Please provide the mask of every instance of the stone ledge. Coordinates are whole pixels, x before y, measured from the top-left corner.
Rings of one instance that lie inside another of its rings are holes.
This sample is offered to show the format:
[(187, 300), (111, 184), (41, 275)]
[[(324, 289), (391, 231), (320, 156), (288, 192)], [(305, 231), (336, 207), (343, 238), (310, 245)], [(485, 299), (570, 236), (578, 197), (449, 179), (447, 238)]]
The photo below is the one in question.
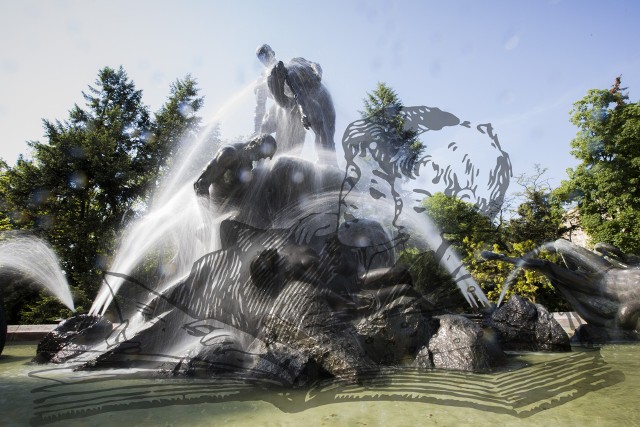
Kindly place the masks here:
[(569, 336), (572, 336), (576, 329), (581, 325), (587, 323), (575, 312), (552, 312), (554, 318), (563, 328), (567, 332)]
[(48, 333), (52, 331), (58, 324), (48, 324), (44, 325), (7, 325), (7, 343), (15, 341), (40, 341)]

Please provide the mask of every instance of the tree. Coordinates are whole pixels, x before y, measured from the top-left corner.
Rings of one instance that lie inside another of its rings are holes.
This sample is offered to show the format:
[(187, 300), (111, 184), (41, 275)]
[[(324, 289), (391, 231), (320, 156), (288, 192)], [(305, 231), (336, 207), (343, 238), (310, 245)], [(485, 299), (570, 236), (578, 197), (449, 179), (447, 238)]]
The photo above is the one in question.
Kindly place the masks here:
[[(491, 301), (497, 302), (507, 281), (514, 270), (513, 265), (500, 261), (485, 261), (478, 255), (485, 250), (501, 253), (514, 257), (521, 257), (527, 255), (545, 241), (544, 233), (535, 235), (543, 241), (537, 242), (520, 236), (522, 240), (512, 239), (520, 233), (510, 229), (511, 222), (504, 228), (495, 227), (488, 218), (480, 213), (474, 205), (440, 193), (438, 193), (424, 200), (425, 211), (442, 232), (444, 238), (452, 244), (467, 269), (474, 279), (483, 289)], [(567, 306), (545, 276), (533, 271), (522, 271), (514, 277), (506, 295), (506, 299), (515, 294), (526, 297), (532, 301), (543, 304), (551, 309), (566, 309)], [(412, 267), (412, 272), (418, 288), (422, 291), (429, 288), (429, 281), (442, 281), (447, 279), (447, 274), (438, 268), (429, 252), (418, 259), (416, 252), (409, 250), (401, 255), (401, 260)], [(535, 256), (554, 261), (556, 255), (542, 250)], [(523, 230), (531, 224), (519, 217), (514, 219)], [(525, 196), (542, 190), (540, 186), (533, 186), (538, 190), (525, 192)], [(529, 188), (531, 179), (523, 177), (522, 182)], [(524, 205), (529, 206), (535, 203), (531, 200), (525, 200)], [(534, 175), (533, 182), (538, 182), (540, 175)], [(521, 212), (530, 212), (523, 208)]]
[[(179, 141), (185, 133), (194, 136), (199, 130), (200, 118), (195, 114), (202, 106), (195, 80), (189, 76), (172, 84), (169, 98), (152, 121), (147, 108), (142, 102), (142, 92), (136, 89), (124, 70), (105, 67), (99, 71), (94, 85), (84, 92), (85, 107), (73, 106), (66, 122), (43, 120), (47, 142), (28, 142), (33, 152), (32, 159), (20, 158), (15, 166), (0, 165), (0, 226), (15, 229), (26, 229), (50, 242), (60, 258), (62, 266), (76, 295), (76, 305), (81, 310), (86, 308), (100, 285), (101, 275), (115, 246), (118, 232), (126, 222), (143, 211), (147, 205), (147, 195), (179, 148)], [(26, 321), (41, 321), (54, 316), (56, 309), (50, 299), (35, 296), (30, 287), (15, 287), (6, 291), (8, 295), (26, 296), (19, 316)]]
[[(469, 248), (474, 241), (479, 245), (484, 245), (484, 241), (495, 239), (497, 230), (492, 227), (490, 219), (479, 212), (475, 205), (441, 193), (437, 193), (423, 200), (422, 205), (426, 213), (442, 233), (442, 237), (450, 244), (466, 266), (470, 265), (475, 255), (474, 250)], [(421, 252), (414, 248), (409, 248), (401, 252), (399, 262), (409, 267), (413, 280), (415, 288), (429, 299), (438, 301), (439, 309), (460, 310), (468, 305), (450, 275), (442, 266), (433, 251)]]
[(547, 180), (542, 179), (547, 170), (536, 164), (534, 174), (530, 176), (523, 174), (516, 179), (523, 190), (517, 195), (524, 199), (516, 209), (517, 216), (511, 219), (508, 224), (509, 240), (513, 242), (530, 241), (538, 245), (560, 238), (567, 230), (563, 225), (565, 212), (558, 198), (554, 196), (552, 189)]
[(605, 242), (617, 246), (624, 252), (640, 254), (640, 161), (640, 102), (628, 103), (628, 96), (620, 86), (619, 76), (611, 90), (592, 89), (583, 99), (576, 102), (571, 113), (571, 120), (579, 129), (576, 137), (571, 143), (572, 153), (581, 163), (574, 169), (567, 169), (568, 180), (564, 181), (556, 192), (565, 202), (576, 202), (580, 217), (580, 224), (594, 242)]
[(182, 141), (194, 139), (200, 133), (200, 124), (202, 120), (197, 114), (204, 102), (204, 98), (198, 96), (199, 91), (196, 80), (188, 75), (183, 79), (178, 79), (170, 85), (170, 96), (160, 110), (155, 114), (152, 126), (152, 133), (146, 148), (149, 156), (150, 162), (149, 168), (152, 172), (156, 182), (150, 182), (151, 186), (157, 185), (157, 180), (161, 178), (172, 165), (174, 160), (182, 155)]
[(498, 238), (497, 230), (492, 225), (490, 219), (482, 214), (475, 205), (441, 193), (437, 193), (425, 199), (422, 204), (426, 212), (434, 223), (443, 233), (443, 237), (456, 247), (458, 251), (464, 250), (464, 239), (468, 238), (474, 241), (492, 241)]
[(366, 119), (379, 127), (382, 134), (382, 139), (387, 142), (389, 149), (394, 153), (400, 153), (402, 159), (400, 163), (405, 165), (406, 170), (411, 170), (413, 165), (424, 148), (417, 136), (417, 131), (410, 129), (405, 129), (405, 120), (402, 114), (403, 105), (396, 92), (384, 83), (379, 82), (375, 90), (371, 93), (367, 93), (367, 97), (363, 100), (364, 106), (364, 110), (360, 112), (363, 119)]

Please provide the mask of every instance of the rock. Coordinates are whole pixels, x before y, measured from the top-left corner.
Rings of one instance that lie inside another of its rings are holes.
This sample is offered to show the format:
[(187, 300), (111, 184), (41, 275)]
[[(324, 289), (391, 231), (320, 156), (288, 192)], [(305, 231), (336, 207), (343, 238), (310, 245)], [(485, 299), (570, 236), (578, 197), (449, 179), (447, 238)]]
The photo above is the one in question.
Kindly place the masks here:
[(299, 351), (280, 343), (271, 341), (268, 346), (262, 339), (256, 339), (248, 349), (248, 353), (254, 356), (254, 363), (249, 369), (249, 376), (256, 379), (264, 379), (277, 382), (284, 386), (302, 385), (316, 378), (309, 378), (304, 375), (305, 370), (310, 363), (309, 356), (301, 351)]
[(70, 318), (62, 322), (51, 332), (46, 335), (38, 345), (36, 352), (36, 356), (33, 360), (34, 363), (64, 363), (66, 360), (84, 352), (92, 345), (106, 338), (111, 332), (113, 328), (112, 324), (108, 320), (101, 316), (82, 314)]
[(373, 269), (393, 266), (394, 262), (394, 251), (391, 239), (379, 222), (367, 219), (351, 219), (341, 224), (338, 230), (338, 239), (344, 245), (353, 248), (357, 248), (362, 254), (362, 258), (368, 261), (367, 269)]
[[(424, 347), (419, 352), (414, 365), (420, 367), (428, 367), (432, 366), (438, 369), (443, 369), (469, 371), (478, 371), (482, 372), (492, 370), (506, 362), (506, 357), (500, 348), (490, 329), (485, 329), (465, 317), (456, 315), (443, 315), (437, 317), (441, 323), (437, 331), (430, 340), (428, 346), (428, 354)], [(427, 353), (431, 363), (426, 360)]]
[(174, 374), (197, 377), (217, 376), (225, 374), (244, 371), (249, 363), (249, 355), (243, 351), (242, 346), (238, 339), (229, 331), (221, 330), (214, 334), (209, 334), (205, 341), (200, 341), (196, 346), (191, 348), (187, 353), (173, 369)]
[(543, 305), (537, 305), (527, 300), (513, 295), (506, 304), (495, 310), (487, 321), (487, 325), (497, 330), (504, 350), (519, 351), (571, 351), (569, 336)]
[(420, 301), (415, 298), (407, 296), (401, 296), (388, 303), (374, 313), (362, 319), (356, 324), (356, 329), (366, 353), (369, 358), (378, 363), (385, 365), (408, 363), (413, 361), (418, 350), (428, 342), (431, 332), (427, 318), (424, 316)]
[(349, 381), (357, 381), (375, 369), (375, 365), (364, 353), (357, 338), (354, 327), (342, 322), (333, 314), (329, 305), (311, 285), (303, 282), (291, 281), (285, 287), (276, 300), (272, 310), (264, 319), (264, 341), (269, 350), (276, 344), (280, 344), (292, 350), (298, 359), (307, 358), (335, 377)]

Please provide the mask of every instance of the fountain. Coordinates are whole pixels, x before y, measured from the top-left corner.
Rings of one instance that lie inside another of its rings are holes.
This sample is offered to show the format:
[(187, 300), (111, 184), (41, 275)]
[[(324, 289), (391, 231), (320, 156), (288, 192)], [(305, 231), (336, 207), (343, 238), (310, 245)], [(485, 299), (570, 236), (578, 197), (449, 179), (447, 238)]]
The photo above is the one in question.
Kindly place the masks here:
[[(51, 248), (43, 241), (27, 234), (21, 233), (4, 233), (0, 242), (0, 276), (3, 281), (18, 276), (37, 286), (42, 288), (52, 295), (56, 297), (72, 311), (74, 311), (74, 305), (67, 281), (61, 270), (57, 257)], [(7, 324), (1, 304), (0, 306), (0, 355), (4, 347), (7, 331)]]
[[(334, 143), (335, 113), (318, 64), (300, 58), (279, 63), (270, 47), (262, 45), (257, 53), (266, 70), (255, 84), (257, 101), (253, 133), (240, 141), (223, 145), (198, 176), (184, 176), (194, 159), (188, 156), (161, 191), (149, 213), (128, 227), (90, 312), (65, 320), (39, 343), (35, 362), (47, 365), (28, 375), (53, 382), (36, 389), (34, 424), (135, 408), (155, 408), (186, 402), (252, 401), (256, 389), (270, 390), (263, 398), (289, 414), (317, 405), (354, 399), (373, 400), (383, 394), (400, 401), (413, 392), (420, 401), (525, 417), (593, 391), (622, 382), (620, 372), (607, 369), (599, 353), (572, 352), (568, 336), (545, 308), (515, 296), (499, 307), (493, 306), (419, 203), (437, 191), (469, 201), (490, 218), (500, 209), (511, 177), (511, 163), (490, 123), (473, 124), (437, 107), (418, 106), (402, 108), (405, 126), (423, 137), (427, 154), (408, 163), (402, 148), (387, 142), (379, 124), (366, 118), (349, 123), (341, 139), (345, 166), (339, 169)], [(609, 339), (628, 339), (637, 333), (637, 273), (622, 253), (607, 262), (559, 241), (552, 246), (574, 267), (564, 269), (530, 257), (519, 260), (485, 252), (485, 258), (497, 258), (546, 273), (589, 324), (583, 335), (607, 332)], [(409, 267), (398, 262), (403, 251), (432, 252), (454, 279), (462, 298), (456, 313), (443, 306), (437, 282), (427, 296), (415, 289)], [(527, 362), (515, 365), (506, 352), (565, 352), (569, 355), (527, 370)], [(41, 283), (73, 307), (58, 266), (41, 273)], [(306, 128), (313, 131), (319, 162), (313, 163), (300, 156)], [(17, 249), (20, 238), (0, 244), (0, 259), (5, 270)], [(27, 267), (41, 265), (42, 251), (37, 261), (24, 259)], [(621, 328), (627, 328), (623, 335), (612, 335)], [(109, 387), (95, 386), (104, 379)]]
[[(437, 107), (408, 107), (392, 113), (402, 114), (406, 128), (426, 138), (428, 154), (409, 162), (402, 146), (387, 141), (381, 124), (366, 118), (350, 123), (343, 135), (345, 170), (337, 168), (334, 140), (335, 112), (318, 64), (297, 57), (285, 64), (276, 60), (272, 48), (263, 44), (257, 53), (266, 70), (256, 84), (257, 103), (253, 134), (244, 141), (223, 145), (198, 177), (171, 187), (149, 214), (130, 227), (89, 313), (68, 319), (38, 345), (36, 362), (70, 363), (77, 369), (90, 371), (115, 368), (132, 368), (175, 375), (211, 376), (294, 385), (306, 384), (327, 377), (360, 382), (392, 367), (489, 371), (506, 364), (505, 350), (570, 350), (568, 336), (543, 307), (515, 297), (496, 310), (418, 203), (424, 198), (438, 191), (470, 201), (488, 216), (495, 215), (502, 203), (511, 177), (511, 163), (490, 123), (473, 124)], [(452, 313), (414, 289), (408, 267), (398, 262), (400, 252), (409, 248), (433, 252), (453, 278), (468, 305), (466, 315)], [(316, 165), (299, 157), (305, 129), (314, 131), (319, 161)], [(468, 140), (492, 159), (484, 170), (460, 141)], [(635, 302), (618, 310), (624, 324), (636, 323)], [(152, 280), (139, 278), (138, 271), (151, 261), (159, 268)], [(442, 139), (453, 156), (444, 160), (433, 155)]]
[[(297, 57), (286, 64), (276, 61), (274, 51), (265, 44), (258, 49), (258, 57), (267, 69), (256, 85), (257, 103), (253, 135), (243, 142), (223, 145), (198, 177), (181, 186), (128, 231), (89, 313), (66, 320), (39, 344), (36, 362), (71, 363), (82, 371), (126, 367), (180, 375), (229, 377), (291, 385), (305, 384), (327, 377), (359, 382), (389, 367), (436, 368), (478, 371), (493, 370), (506, 362), (503, 347), (516, 348), (524, 330), (538, 331), (525, 339), (532, 349), (568, 349), (568, 338), (543, 308), (521, 302), (518, 307), (505, 306), (494, 313), (486, 296), (419, 205), (422, 198), (438, 191), (474, 202), (489, 217), (497, 212), (508, 187), (512, 167), (490, 123), (473, 125), (448, 112), (432, 107), (408, 107), (401, 110), (406, 128), (427, 137), (428, 149), (448, 132), (465, 137), (494, 157), (487, 173), (467, 153), (448, 162), (429, 154), (408, 163), (401, 147), (386, 140), (380, 124), (365, 118), (349, 124), (341, 141), (347, 167), (338, 170), (333, 139), (335, 113), (318, 64)], [(457, 284), (472, 313), (465, 316), (451, 313), (413, 288), (408, 268), (396, 262), (405, 249), (433, 250)], [(314, 131), (319, 161), (316, 165), (298, 156), (306, 127)], [(164, 272), (151, 283), (136, 278), (136, 269), (152, 258)], [(515, 311), (525, 313), (519, 325), (507, 322)], [(464, 143), (447, 144), (452, 153), (465, 151)], [(266, 104), (269, 97), (275, 101), (267, 113)]]

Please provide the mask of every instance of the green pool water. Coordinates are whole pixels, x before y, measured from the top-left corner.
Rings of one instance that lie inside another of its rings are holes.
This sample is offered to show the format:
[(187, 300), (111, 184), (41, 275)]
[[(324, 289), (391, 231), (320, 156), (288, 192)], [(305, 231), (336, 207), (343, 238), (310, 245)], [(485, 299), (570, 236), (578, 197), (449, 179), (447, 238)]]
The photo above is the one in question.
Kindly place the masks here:
[(357, 385), (326, 381), (305, 389), (284, 389), (264, 384), (251, 384), (222, 379), (190, 380), (174, 378), (151, 378), (127, 371), (76, 372), (53, 365), (28, 365), (35, 352), (35, 343), (8, 345), (0, 357), (0, 425), (95, 426), (128, 426), (297, 425), (343, 425), (358, 426), (397, 425), (534, 425), (539, 426), (640, 425), (638, 405), (640, 382), (640, 344), (609, 345), (598, 349), (575, 348), (572, 353), (532, 354), (511, 354), (509, 370), (488, 374), (407, 370), (388, 372)]

